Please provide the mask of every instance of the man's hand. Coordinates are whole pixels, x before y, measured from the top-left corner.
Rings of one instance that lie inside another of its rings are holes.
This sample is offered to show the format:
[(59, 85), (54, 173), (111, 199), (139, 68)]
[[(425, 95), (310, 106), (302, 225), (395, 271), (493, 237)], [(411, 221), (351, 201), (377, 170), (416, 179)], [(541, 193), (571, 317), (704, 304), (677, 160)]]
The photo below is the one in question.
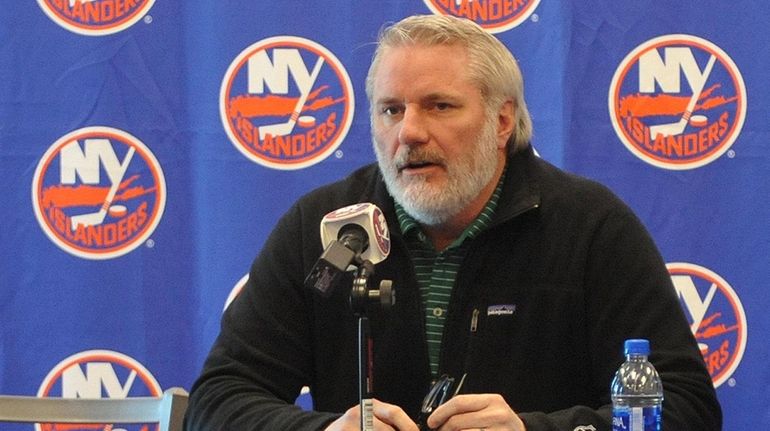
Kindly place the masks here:
[(439, 407), (429, 416), (427, 423), (430, 428), (442, 431), (475, 430), (492, 431), (525, 431), (525, 426), (516, 413), (510, 408), (501, 395), (495, 394), (469, 394), (467, 395), (457, 395)]
[[(394, 405), (379, 401), (375, 399), (373, 403), (374, 429), (377, 431), (419, 431), (418, 427), (399, 406)], [(357, 405), (347, 410), (344, 415), (339, 418), (328, 426), (324, 431), (360, 431), (360, 406)]]

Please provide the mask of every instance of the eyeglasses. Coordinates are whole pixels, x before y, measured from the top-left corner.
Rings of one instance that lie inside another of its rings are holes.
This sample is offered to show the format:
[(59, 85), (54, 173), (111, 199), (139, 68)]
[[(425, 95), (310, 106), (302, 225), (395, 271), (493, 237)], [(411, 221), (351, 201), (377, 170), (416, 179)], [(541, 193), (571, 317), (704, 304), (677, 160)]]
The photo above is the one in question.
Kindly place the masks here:
[(424, 399), (422, 403), (420, 414), (418, 419), (419, 429), (422, 431), (432, 431), (427, 424), (427, 419), (434, 410), (441, 405), (459, 393), (467, 374), (464, 374), (451, 393), (452, 389), (455, 383), (455, 379), (445, 374), (440, 377), (433, 385)]

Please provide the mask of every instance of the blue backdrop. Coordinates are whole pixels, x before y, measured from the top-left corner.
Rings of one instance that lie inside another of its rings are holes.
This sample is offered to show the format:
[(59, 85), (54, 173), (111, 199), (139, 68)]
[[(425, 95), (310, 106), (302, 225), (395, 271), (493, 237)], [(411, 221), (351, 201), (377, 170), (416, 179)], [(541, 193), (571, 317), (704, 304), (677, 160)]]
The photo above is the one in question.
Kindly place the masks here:
[(559, 167), (603, 182), (632, 206), (657, 240), (725, 408), (725, 430), (770, 429), (770, 368), (767, 363), (768, 297), (763, 290), (770, 275), (770, 204), (770, 83), (766, 77), (770, 66), (770, 3), (763, 0), (662, 2), (653, 0), (533, 1), (495, 0), (281, 1), (184, 2), (161, 0), (28, 0), (0, 8), (0, 168), (7, 193), (0, 214), (0, 393), (116, 397), (156, 394), (170, 386), (190, 388), (216, 335), (222, 310), (237, 290), (274, 223), (296, 198), (373, 160), (363, 82), (380, 25), (418, 12), (470, 16), (502, 40), (520, 61), (539, 154)]

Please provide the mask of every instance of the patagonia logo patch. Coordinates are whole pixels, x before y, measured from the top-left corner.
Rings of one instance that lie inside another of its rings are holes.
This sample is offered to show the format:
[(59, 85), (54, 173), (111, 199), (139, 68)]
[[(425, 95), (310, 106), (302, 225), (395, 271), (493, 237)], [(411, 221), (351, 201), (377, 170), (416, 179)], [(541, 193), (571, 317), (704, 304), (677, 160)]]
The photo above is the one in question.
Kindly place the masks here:
[(513, 315), (516, 310), (516, 304), (501, 304), (499, 305), (492, 305), (487, 308), (487, 316)]

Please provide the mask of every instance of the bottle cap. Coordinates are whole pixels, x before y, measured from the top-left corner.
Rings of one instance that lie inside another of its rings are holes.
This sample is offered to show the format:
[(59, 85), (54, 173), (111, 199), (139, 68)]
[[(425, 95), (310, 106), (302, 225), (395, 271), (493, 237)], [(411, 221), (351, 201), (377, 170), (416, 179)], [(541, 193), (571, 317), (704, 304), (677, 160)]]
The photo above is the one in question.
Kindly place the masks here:
[(627, 339), (624, 345), (625, 355), (635, 354), (638, 355), (649, 355), (650, 351), (650, 347), (648, 339)]

